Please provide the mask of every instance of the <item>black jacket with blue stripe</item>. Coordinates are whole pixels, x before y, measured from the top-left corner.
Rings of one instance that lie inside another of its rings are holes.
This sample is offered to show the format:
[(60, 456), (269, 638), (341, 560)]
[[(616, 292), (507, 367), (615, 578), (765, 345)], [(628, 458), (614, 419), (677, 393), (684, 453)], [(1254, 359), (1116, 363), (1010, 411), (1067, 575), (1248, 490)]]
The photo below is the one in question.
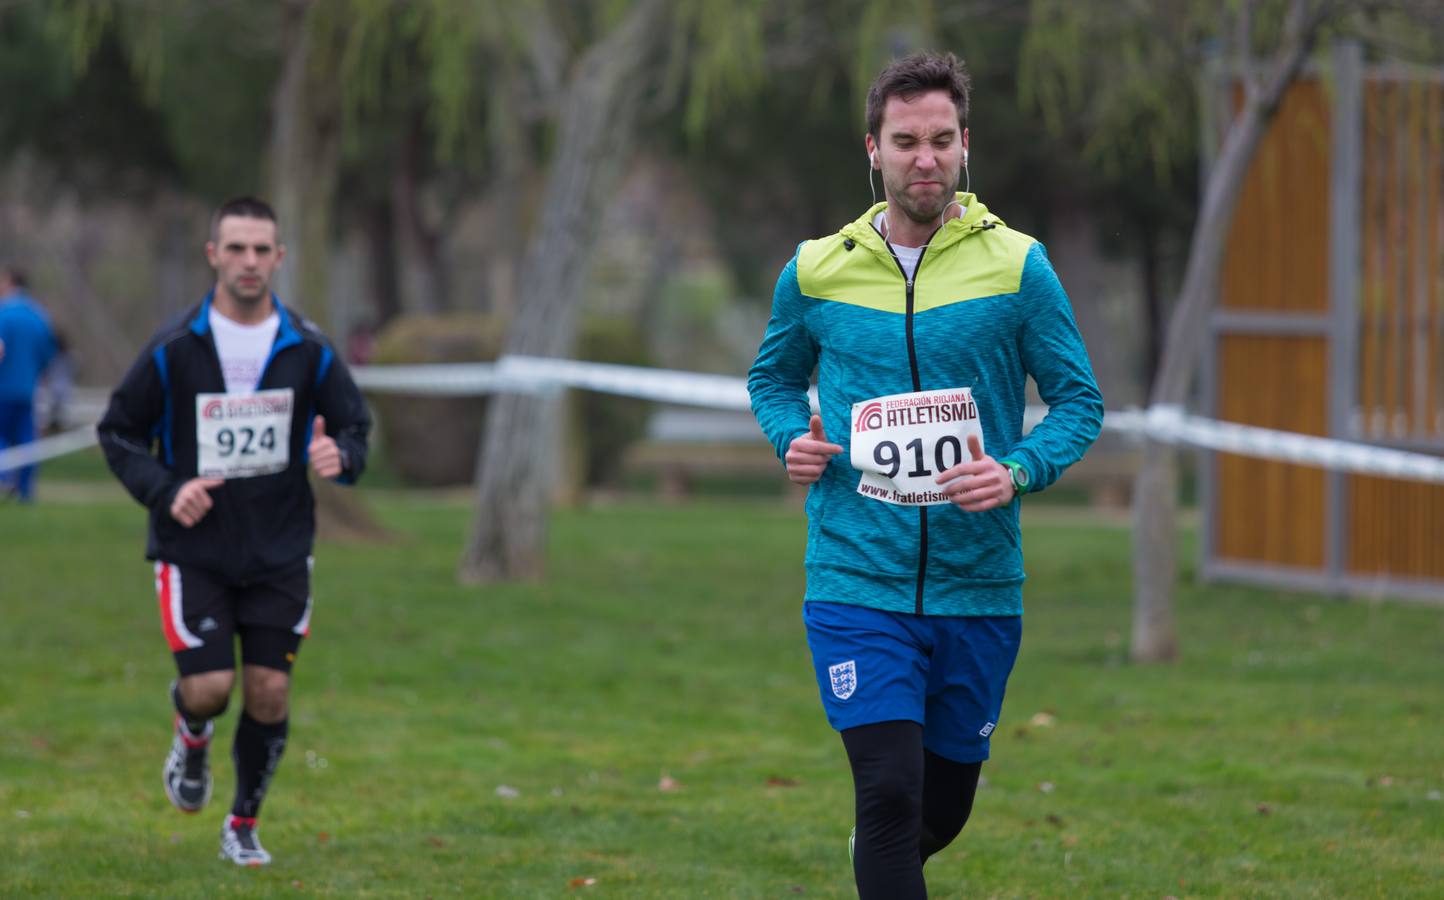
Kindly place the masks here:
[(315, 325), (273, 299), (281, 322), (256, 390), (290, 388), (294, 391), (288, 467), (277, 473), (229, 480), (209, 492), (215, 505), (194, 527), (186, 528), (170, 515), (170, 506), (181, 485), (198, 474), (198, 455), (195, 398), (198, 393), (226, 393), (225, 381), (209, 324), (211, 296), (159, 330), (113, 393), (97, 432), (109, 466), (129, 492), (149, 510), (148, 559), (201, 567), (242, 583), (257, 580), (295, 565), (311, 554), (315, 531), (314, 500), (307, 474), (307, 451), (316, 414), (325, 416), (326, 430), (341, 450), (344, 468), (337, 481), (352, 484), (364, 470), (371, 422), (364, 400), (344, 364)]

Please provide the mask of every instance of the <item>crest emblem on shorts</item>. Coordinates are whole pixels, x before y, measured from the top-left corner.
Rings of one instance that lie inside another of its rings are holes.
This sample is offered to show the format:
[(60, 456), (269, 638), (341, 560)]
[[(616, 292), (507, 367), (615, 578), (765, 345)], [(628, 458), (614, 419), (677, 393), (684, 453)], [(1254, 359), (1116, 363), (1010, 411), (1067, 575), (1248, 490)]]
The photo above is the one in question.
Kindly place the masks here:
[(852, 696), (857, 686), (857, 678), (855, 661), (850, 660), (830, 666), (829, 671), (832, 692), (839, 700), (846, 700)]

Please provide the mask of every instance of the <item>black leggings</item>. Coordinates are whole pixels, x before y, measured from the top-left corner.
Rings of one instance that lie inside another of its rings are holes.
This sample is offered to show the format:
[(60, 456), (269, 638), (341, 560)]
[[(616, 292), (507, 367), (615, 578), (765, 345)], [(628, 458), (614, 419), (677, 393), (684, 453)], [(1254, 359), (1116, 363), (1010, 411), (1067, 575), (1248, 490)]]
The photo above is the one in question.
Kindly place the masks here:
[(927, 894), (922, 871), (923, 862), (954, 840), (970, 815), (982, 763), (957, 763), (923, 749), (922, 726), (912, 721), (891, 721), (844, 730), (841, 734), (853, 773), (856, 802), (856, 837), (854, 853), (854, 871), (860, 900), (875, 898), (925, 898)]

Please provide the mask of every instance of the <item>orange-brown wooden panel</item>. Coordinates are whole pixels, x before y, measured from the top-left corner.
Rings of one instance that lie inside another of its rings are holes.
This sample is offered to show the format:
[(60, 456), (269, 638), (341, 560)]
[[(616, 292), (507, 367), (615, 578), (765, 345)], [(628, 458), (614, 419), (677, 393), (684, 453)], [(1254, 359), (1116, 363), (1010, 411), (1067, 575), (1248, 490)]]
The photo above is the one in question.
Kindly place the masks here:
[(1444, 372), (1444, 348), (1441, 344), (1441, 334), (1444, 330), (1444, 316), (1440, 309), (1444, 294), (1440, 283), (1444, 276), (1444, 266), (1441, 262), (1441, 236), (1440, 219), (1444, 212), (1444, 199), (1441, 195), (1441, 169), (1444, 165), (1444, 84), (1430, 83), (1428, 91), (1422, 154), (1425, 185), (1425, 233), (1423, 237), (1425, 271), (1423, 287), (1425, 314), (1422, 326), (1425, 363), (1424, 406), (1424, 415), (1418, 431), (1422, 436), (1444, 440), (1444, 393), (1440, 389), (1441, 376)]
[(1358, 399), (1364, 435), (1369, 436), (1383, 430), (1375, 415), (1382, 406), (1383, 330), (1388, 294), (1383, 274), (1386, 269), (1387, 237), (1384, 233), (1385, 198), (1381, 163), (1382, 147), (1386, 141), (1386, 132), (1382, 124), (1382, 85), (1370, 80), (1365, 86), (1363, 111), (1364, 131), (1362, 138), (1364, 161), (1362, 168), (1363, 190), (1361, 207), (1364, 220), (1360, 226), (1362, 275), (1359, 297), (1359, 336)]
[(1424, 433), (1426, 416), (1425, 403), (1429, 369), (1427, 339), (1427, 286), (1428, 272), (1427, 247), (1429, 204), (1427, 145), (1428, 103), (1431, 93), (1429, 85), (1420, 79), (1408, 84), (1405, 90), (1402, 136), (1405, 146), (1403, 189), (1406, 226), (1404, 280), (1404, 327), (1406, 343), (1403, 408), (1406, 434), (1417, 437)]
[(1326, 313), (1329, 308), (1328, 274), (1330, 137), (1330, 100), (1317, 80), (1298, 81), (1287, 93), (1258, 150), (1243, 187), (1228, 238), (1224, 268), (1220, 281), (1222, 306), (1231, 309)]
[(1444, 438), (1444, 283), (1444, 184), (1444, 85), (1373, 78), (1366, 85), (1364, 94), (1362, 264), (1358, 396), (1367, 439), (1383, 440), (1406, 438)]
[(1349, 506), (1347, 571), (1351, 574), (1367, 576), (1384, 575), (1413, 578), (1444, 579), (1444, 486), (1352, 475), (1348, 480)]
[(1397, 126), (1400, 115), (1400, 94), (1397, 83), (1389, 82), (1381, 85), (1378, 92), (1380, 140), (1377, 146), (1378, 157), (1375, 161), (1381, 172), (1381, 213), (1376, 225), (1375, 239), (1382, 242), (1382, 267), (1377, 277), (1382, 300), (1374, 325), (1380, 335), (1380, 395), (1372, 417), (1376, 423), (1375, 436), (1386, 437), (1392, 433), (1399, 404), (1399, 366), (1401, 358), (1396, 325), (1401, 300), (1399, 283), (1400, 261), (1399, 244), (1403, 237), (1404, 229), (1397, 188), (1399, 178)]
[[(1325, 564), (1325, 473), (1319, 469), (1219, 453), (1215, 493), (1214, 545), (1219, 558), (1318, 569)], [(1322, 338), (1226, 335), (1220, 339), (1216, 389), (1218, 417), (1222, 420), (1322, 436), (1327, 432), (1328, 396), (1328, 347)]]

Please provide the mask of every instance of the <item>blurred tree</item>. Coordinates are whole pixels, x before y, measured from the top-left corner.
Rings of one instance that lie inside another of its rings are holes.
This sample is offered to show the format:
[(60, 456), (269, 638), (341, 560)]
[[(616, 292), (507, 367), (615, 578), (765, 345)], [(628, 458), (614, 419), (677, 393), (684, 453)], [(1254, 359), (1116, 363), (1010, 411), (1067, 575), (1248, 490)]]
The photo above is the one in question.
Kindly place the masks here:
[[(485, 168), (494, 159), (501, 128), (488, 126), (500, 110), (515, 109), (507, 79), (515, 70), (502, 65), (516, 50), (512, 18), (500, 4), (467, 7), (433, 0), (408, 4), (350, 0), (340, 23), (346, 35), (331, 66), (342, 88), (342, 121), (336, 214), (342, 219), (361, 222), (367, 241), (376, 326), (404, 312), (430, 314), (444, 311), (450, 303), (452, 276), (442, 248), (465, 205), (487, 191)], [(529, 125), (518, 120), (511, 127), (529, 136)]]
[[(1152, 385), (1161, 358), (1166, 314), (1162, 269), (1165, 243), (1186, 242), (1197, 208), (1198, 124), (1197, 79), (1217, 25), (1217, 4), (1200, 2), (1159, 5), (1145, 16), (1127, 2), (1083, 17), (1073, 8), (1045, 0), (1032, 4), (1032, 24), (1023, 41), (1018, 70), (1018, 94), (1024, 108), (1039, 112), (1047, 129), (1065, 142), (1076, 177), (1112, 224), (1108, 230), (1121, 234), (1140, 260), (1142, 315), (1145, 324), (1141, 378), (1146, 388)], [(1096, 59), (1096, 39), (1114, 42), (1106, 60)]]
[[(116, 38), (108, 32), (97, 38), (88, 66), (77, 68), (68, 57), (60, 24), (37, 3), (0, 9), (0, 91), (7, 97), (5, 113), (0, 119), (0, 157), (8, 158), (27, 150), (45, 159), (59, 177), (88, 196), (101, 192), (112, 195), (136, 183), (137, 172), (164, 179), (178, 174), (178, 162), (164, 134), (161, 114), (142, 96)], [(96, 147), (106, 147), (106, 153), (96, 153)]]
[[(81, 206), (120, 202), (150, 203), (166, 196), (185, 179), (184, 163), (169, 139), (165, 114), (139, 82), (123, 42), (102, 9), (80, 9), (61, 4), (22, 3), (0, 8), (0, 90), (7, 96), (5, 116), (0, 116), (0, 159), (28, 161), (27, 198), (12, 198), (25, 203), (56, 194), (76, 200)], [(115, 338), (126, 333), (125, 317), (93, 283), (103, 227), (90, 217), (79, 217), (61, 234), (42, 241), (30, 234), (15, 236), (37, 266), (46, 265), (58, 274), (59, 284), (48, 296), (76, 343), (75, 352), (88, 376), (115, 376), (129, 364), (129, 349)]]
[(345, 3), (304, 0), (280, 0), (280, 20), (273, 37), (279, 44), (278, 76), (271, 87), (270, 122), (264, 133), (268, 138), (266, 192), (281, 225), (288, 255), (286, 264), (279, 269), (275, 289), (278, 295), (295, 304), (310, 299), (306, 310), (326, 327), (331, 323), (326, 305), (339, 148), (339, 119), (340, 89), (332, 71), (317, 61), (321, 50), (338, 41)]
[[(688, 0), (676, 3), (634, 0), (578, 8), (577, 4), (540, 2), (525, 8), (522, 44), (533, 93), (520, 112), (541, 115), (547, 124), (548, 159), (538, 220), (530, 231), (518, 278), (520, 300), (507, 338), (507, 354), (565, 357), (574, 345), (578, 304), (608, 189), (615, 183), (645, 121), (679, 109), (686, 132), (697, 137), (709, 132), (738, 98), (754, 96), (773, 74), (767, 64), (773, 53), (817, 60), (809, 51), (827, 47), (826, 28), (811, 14), (821, 5), (786, 7), (747, 0)], [(557, 470), (558, 398), (501, 393), (491, 402), (478, 463), (476, 511), (459, 574), (466, 582), (539, 577), (543, 570), (550, 475)], [(877, 53), (890, 54), (896, 34), (885, 25), (894, 18), (911, 22), (914, 35), (930, 33), (934, 5), (926, 0), (887, 4), (873, 0), (856, 0), (828, 13), (842, 18), (859, 51), (853, 85), (870, 82)], [(762, 136), (785, 148), (795, 128), (786, 126)], [(792, 172), (808, 164), (794, 157)], [(827, 85), (826, 76), (805, 83)]]
[[(1438, 4), (1421, 0), (1244, 0), (1166, 4), (1138, 2), (1084, 8), (1057, 0), (1033, 0), (1034, 22), (1023, 69), (1023, 90), (1058, 129), (1066, 111), (1085, 110), (1085, 120), (1096, 123), (1083, 150), (1100, 168), (1121, 170), (1150, 161), (1161, 180), (1199, 139), (1193, 95), (1204, 41), (1209, 36), (1231, 44), (1232, 54), (1223, 55), (1244, 81), (1243, 97), (1209, 169), (1188, 253), (1188, 260), (1149, 397), (1151, 405), (1180, 406), (1186, 401), (1206, 331), (1206, 318), (1215, 295), (1229, 227), (1248, 168), (1281, 99), (1324, 34), (1375, 33), (1381, 18), (1402, 14), (1413, 21), (1438, 23)], [(1138, 662), (1169, 661), (1177, 657), (1178, 641), (1173, 599), (1177, 577), (1176, 544), (1177, 462), (1171, 447), (1146, 440), (1134, 493), (1134, 602), (1132, 656)]]
[[(572, 349), (588, 253), (595, 240), (604, 201), (631, 150), (644, 103), (659, 85), (654, 77), (656, 60), (674, 23), (686, 19), (663, 0), (638, 0), (628, 4), (600, 4), (593, 17), (562, 18), (549, 3), (527, 10), (527, 46), (539, 91), (532, 111), (544, 110), (552, 129), (552, 147), (538, 221), (529, 235), (519, 277), (521, 301), (514, 312), (505, 347), (506, 354), (565, 357)], [(490, 401), (478, 462), (476, 511), (459, 572), (464, 581), (539, 577), (543, 570), (550, 477), (556, 472), (561, 408), (558, 397), (503, 392)]]
[[(177, 178), (183, 186), (208, 197), (226, 197), (238, 192), (238, 186), (256, 185), (268, 133), (268, 114), (279, 46), (274, 37), (282, 21), (279, 2), (240, 5), (219, 0), (137, 0), (126, 4), (116, 0), (57, 0), (47, 3), (21, 4), (4, 19), (40, 18), (44, 35), (43, 45), (78, 87), (95, 78), (98, 93), (89, 98), (84, 93), (48, 94), (44, 109), (71, 128), (108, 127), (105, 143), (86, 140), (86, 133), (62, 133), (58, 152), (85, 157), (89, 166), (133, 159), (144, 162), (150, 170)], [(261, 40), (235, 40), (241, 33), (262, 35)], [(154, 148), (140, 156), (126, 148), (139, 146)]]

